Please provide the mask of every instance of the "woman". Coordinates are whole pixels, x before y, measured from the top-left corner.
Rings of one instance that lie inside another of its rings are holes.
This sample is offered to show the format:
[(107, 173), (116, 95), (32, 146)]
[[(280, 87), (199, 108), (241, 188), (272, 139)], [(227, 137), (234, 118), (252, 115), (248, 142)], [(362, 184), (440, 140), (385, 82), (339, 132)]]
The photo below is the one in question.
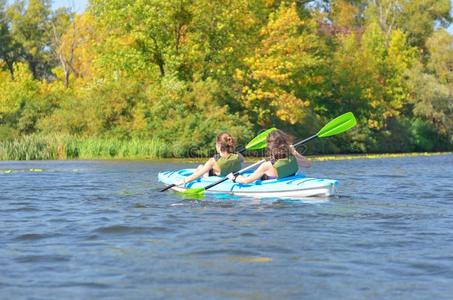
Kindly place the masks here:
[(218, 135), (216, 139), (216, 150), (218, 154), (211, 158), (203, 165), (199, 165), (193, 174), (175, 183), (177, 185), (181, 185), (192, 181), (204, 175), (213, 176), (226, 176), (227, 174), (236, 172), (240, 170), (242, 166), (243, 159), (242, 155), (235, 153), (236, 143), (234, 139), (230, 134), (223, 132)]
[(259, 166), (250, 176), (246, 177), (240, 175), (236, 177), (235, 182), (247, 184), (260, 179), (263, 180), (282, 178), (295, 175), (298, 171), (300, 167), (311, 167), (311, 162), (301, 155), (292, 145), (292, 139), (280, 129), (275, 131), (271, 132), (267, 138), (268, 150), (268, 154), (269, 156), (264, 163)]

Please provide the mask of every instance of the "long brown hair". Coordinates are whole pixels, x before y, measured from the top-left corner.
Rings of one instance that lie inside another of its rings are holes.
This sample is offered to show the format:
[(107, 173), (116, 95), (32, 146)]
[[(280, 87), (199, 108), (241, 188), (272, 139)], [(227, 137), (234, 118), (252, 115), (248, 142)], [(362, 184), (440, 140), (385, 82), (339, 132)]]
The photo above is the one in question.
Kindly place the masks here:
[(287, 158), (291, 154), (290, 146), (293, 142), (293, 138), (280, 130), (272, 131), (268, 136), (267, 139), (268, 148), (267, 149), (268, 155), (271, 159), (275, 160)]
[(232, 136), (228, 133), (227, 132), (223, 132), (218, 135), (216, 139), (216, 145), (217, 143), (220, 147), (220, 151), (230, 153), (234, 153), (235, 151), (236, 146), (236, 142)]

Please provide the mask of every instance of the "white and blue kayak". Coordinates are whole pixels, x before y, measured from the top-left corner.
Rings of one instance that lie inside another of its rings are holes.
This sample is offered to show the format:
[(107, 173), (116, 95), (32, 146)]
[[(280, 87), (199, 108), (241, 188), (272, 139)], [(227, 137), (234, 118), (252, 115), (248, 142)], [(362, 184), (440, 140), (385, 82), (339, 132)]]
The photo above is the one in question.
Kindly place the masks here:
[[(287, 198), (316, 197), (326, 197), (334, 195), (338, 184), (337, 180), (326, 179), (308, 178), (301, 174), (280, 179), (260, 180), (250, 184), (245, 184), (235, 183), (229, 180), (221, 183), (213, 187), (206, 191), (208, 193), (217, 193), (259, 198), (266, 198), (270, 197)], [(192, 174), (196, 169), (183, 169), (175, 171), (166, 171), (158, 173), (158, 180), (168, 186)], [(174, 186), (172, 189), (179, 192), (183, 192), (188, 189), (195, 188), (203, 188), (208, 185), (217, 182), (225, 177), (211, 176), (201, 178), (180, 186)], [(242, 176), (249, 176), (252, 172), (245, 172)]]

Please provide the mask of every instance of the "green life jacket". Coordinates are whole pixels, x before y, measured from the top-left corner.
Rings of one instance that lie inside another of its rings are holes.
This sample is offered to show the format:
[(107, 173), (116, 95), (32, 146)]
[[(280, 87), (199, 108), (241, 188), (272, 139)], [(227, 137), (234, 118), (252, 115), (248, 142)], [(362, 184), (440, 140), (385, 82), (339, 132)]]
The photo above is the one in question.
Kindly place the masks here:
[(298, 172), (299, 168), (296, 158), (291, 155), (287, 158), (283, 159), (278, 159), (273, 165), (273, 166), (276, 170), (278, 179), (283, 178), (294, 175)]
[(216, 163), (217, 163), (220, 169), (220, 176), (225, 176), (229, 174), (229, 173), (233, 173), (239, 171), (241, 168), (241, 159), (239, 155), (240, 154), (230, 154), (224, 157), (219, 157), (216, 159)]

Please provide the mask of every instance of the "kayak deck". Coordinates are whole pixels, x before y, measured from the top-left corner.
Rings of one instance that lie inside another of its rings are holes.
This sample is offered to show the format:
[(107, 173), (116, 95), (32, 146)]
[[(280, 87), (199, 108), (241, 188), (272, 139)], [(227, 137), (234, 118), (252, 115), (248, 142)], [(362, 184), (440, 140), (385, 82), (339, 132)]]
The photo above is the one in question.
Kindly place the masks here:
[[(208, 193), (218, 193), (259, 198), (277, 197), (282, 198), (319, 197), (327, 197), (335, 194), (338, 181), (329, 179), (308, 178), (301, 174), (280, 179), (260, 180), (250, 184), (242, 184), (233, 182), (228, 180), (217, 185), (206, 191)], [(159, 172), (158, 177), (159, 181), (167, 185), (170, 185), (179, 180), (191, 175), (196, 169), (184, 169), (176, 171), (171, 171)], [(225, 177), (212, 176), (210, 177), (203, 177), (181, 186), (172, 187), (173, 190), (181, 192), (191, 188), (202, 188), (210, 184), (219, 181)], [(250, 176), (251, 172), (242, 174), (245, 176)]]

